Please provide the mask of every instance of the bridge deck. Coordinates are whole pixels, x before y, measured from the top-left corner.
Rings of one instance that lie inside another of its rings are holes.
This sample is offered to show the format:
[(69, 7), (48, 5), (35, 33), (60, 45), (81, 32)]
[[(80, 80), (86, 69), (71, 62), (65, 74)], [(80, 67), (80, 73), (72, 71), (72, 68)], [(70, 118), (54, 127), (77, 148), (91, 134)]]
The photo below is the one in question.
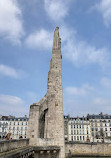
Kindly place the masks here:
[(29, 156), (33, 155), (34, 152), (38, 153), (42, 151), (42, 152), (51, 151), (49, 152), (55, 151), (59, 151), (60, 149), (60, 147), (56, 146), (49, 146), (45, 147), (44, 145), (44, 147), (42, 146), (36, 147), (38, 146), (33, 147), (28, 146), (20, 148), (19, 148), (12, 150), (0, 153), (0, 158), (21, 158), (25, 156), (26, 157), (31, 157)]
[(24, 156), (22, 155), (27, 155), (28, 153), (29, 157), (31, 155), (33, 151), (33, 147), (30, 147), (29, 146), (25, 147), (19, 148), (12, 150), (6, 152), (0, 153), (0, 158), (16, 158)]

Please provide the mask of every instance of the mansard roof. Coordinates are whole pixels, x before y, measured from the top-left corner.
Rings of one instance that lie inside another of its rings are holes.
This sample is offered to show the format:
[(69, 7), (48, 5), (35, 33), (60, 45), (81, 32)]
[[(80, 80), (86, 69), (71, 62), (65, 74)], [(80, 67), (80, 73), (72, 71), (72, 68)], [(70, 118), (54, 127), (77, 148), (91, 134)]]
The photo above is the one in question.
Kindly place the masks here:
[(87, 115), (87, 118), (90, 119), (111, 119), (111, 115), (105, 114), (104, 115), (101, 113), (97, 115), (92, 114), (94, 115)]

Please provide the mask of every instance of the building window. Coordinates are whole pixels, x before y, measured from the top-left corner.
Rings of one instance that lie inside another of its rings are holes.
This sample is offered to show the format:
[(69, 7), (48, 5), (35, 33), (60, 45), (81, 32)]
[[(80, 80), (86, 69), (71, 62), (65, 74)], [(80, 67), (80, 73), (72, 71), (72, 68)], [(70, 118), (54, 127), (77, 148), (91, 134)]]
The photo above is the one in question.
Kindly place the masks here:
[(73, 141), (73, 136), (71, 136), (71, 140)]
[(74, 136), (74, 140), (76, 141), (76, 136)]
[(71, 130), (71, 134), (73, 134), (73, 130)]
[(79, 141), (79, 136), (77, 136), (77, 140)]
[(83, 139), (84, 141), (84, 137), (83, 135)]

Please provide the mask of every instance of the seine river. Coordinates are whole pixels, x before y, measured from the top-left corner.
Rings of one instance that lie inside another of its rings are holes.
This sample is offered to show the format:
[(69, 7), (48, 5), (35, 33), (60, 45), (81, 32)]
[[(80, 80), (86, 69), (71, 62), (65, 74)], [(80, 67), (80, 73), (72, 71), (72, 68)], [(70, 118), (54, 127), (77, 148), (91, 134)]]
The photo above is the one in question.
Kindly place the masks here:
[(109, 158), (107, 157), (70, 157), (73, 158)]

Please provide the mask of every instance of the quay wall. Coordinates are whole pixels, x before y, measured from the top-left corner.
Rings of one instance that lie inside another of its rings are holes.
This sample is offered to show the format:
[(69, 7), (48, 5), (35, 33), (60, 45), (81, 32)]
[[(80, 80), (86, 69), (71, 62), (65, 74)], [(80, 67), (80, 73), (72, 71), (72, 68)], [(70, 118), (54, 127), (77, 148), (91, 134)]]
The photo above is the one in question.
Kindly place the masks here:
[(111, 144), (105, 143), (100, 143), (102, 144), (98, 143), (92, 143), (94, 144), (90, 143), (75, 143), (67, 142), (65, 145), (66, 153), (66, 157), (69, 156), (73, 155), (74, 156), (110, 156), (111, 158)]
[(0, 153), (12, 150), (19, 148), (21, 148), (29, 145), (29, 139), (20, 139), (18, 140), (10, 140), (0, 141)]

